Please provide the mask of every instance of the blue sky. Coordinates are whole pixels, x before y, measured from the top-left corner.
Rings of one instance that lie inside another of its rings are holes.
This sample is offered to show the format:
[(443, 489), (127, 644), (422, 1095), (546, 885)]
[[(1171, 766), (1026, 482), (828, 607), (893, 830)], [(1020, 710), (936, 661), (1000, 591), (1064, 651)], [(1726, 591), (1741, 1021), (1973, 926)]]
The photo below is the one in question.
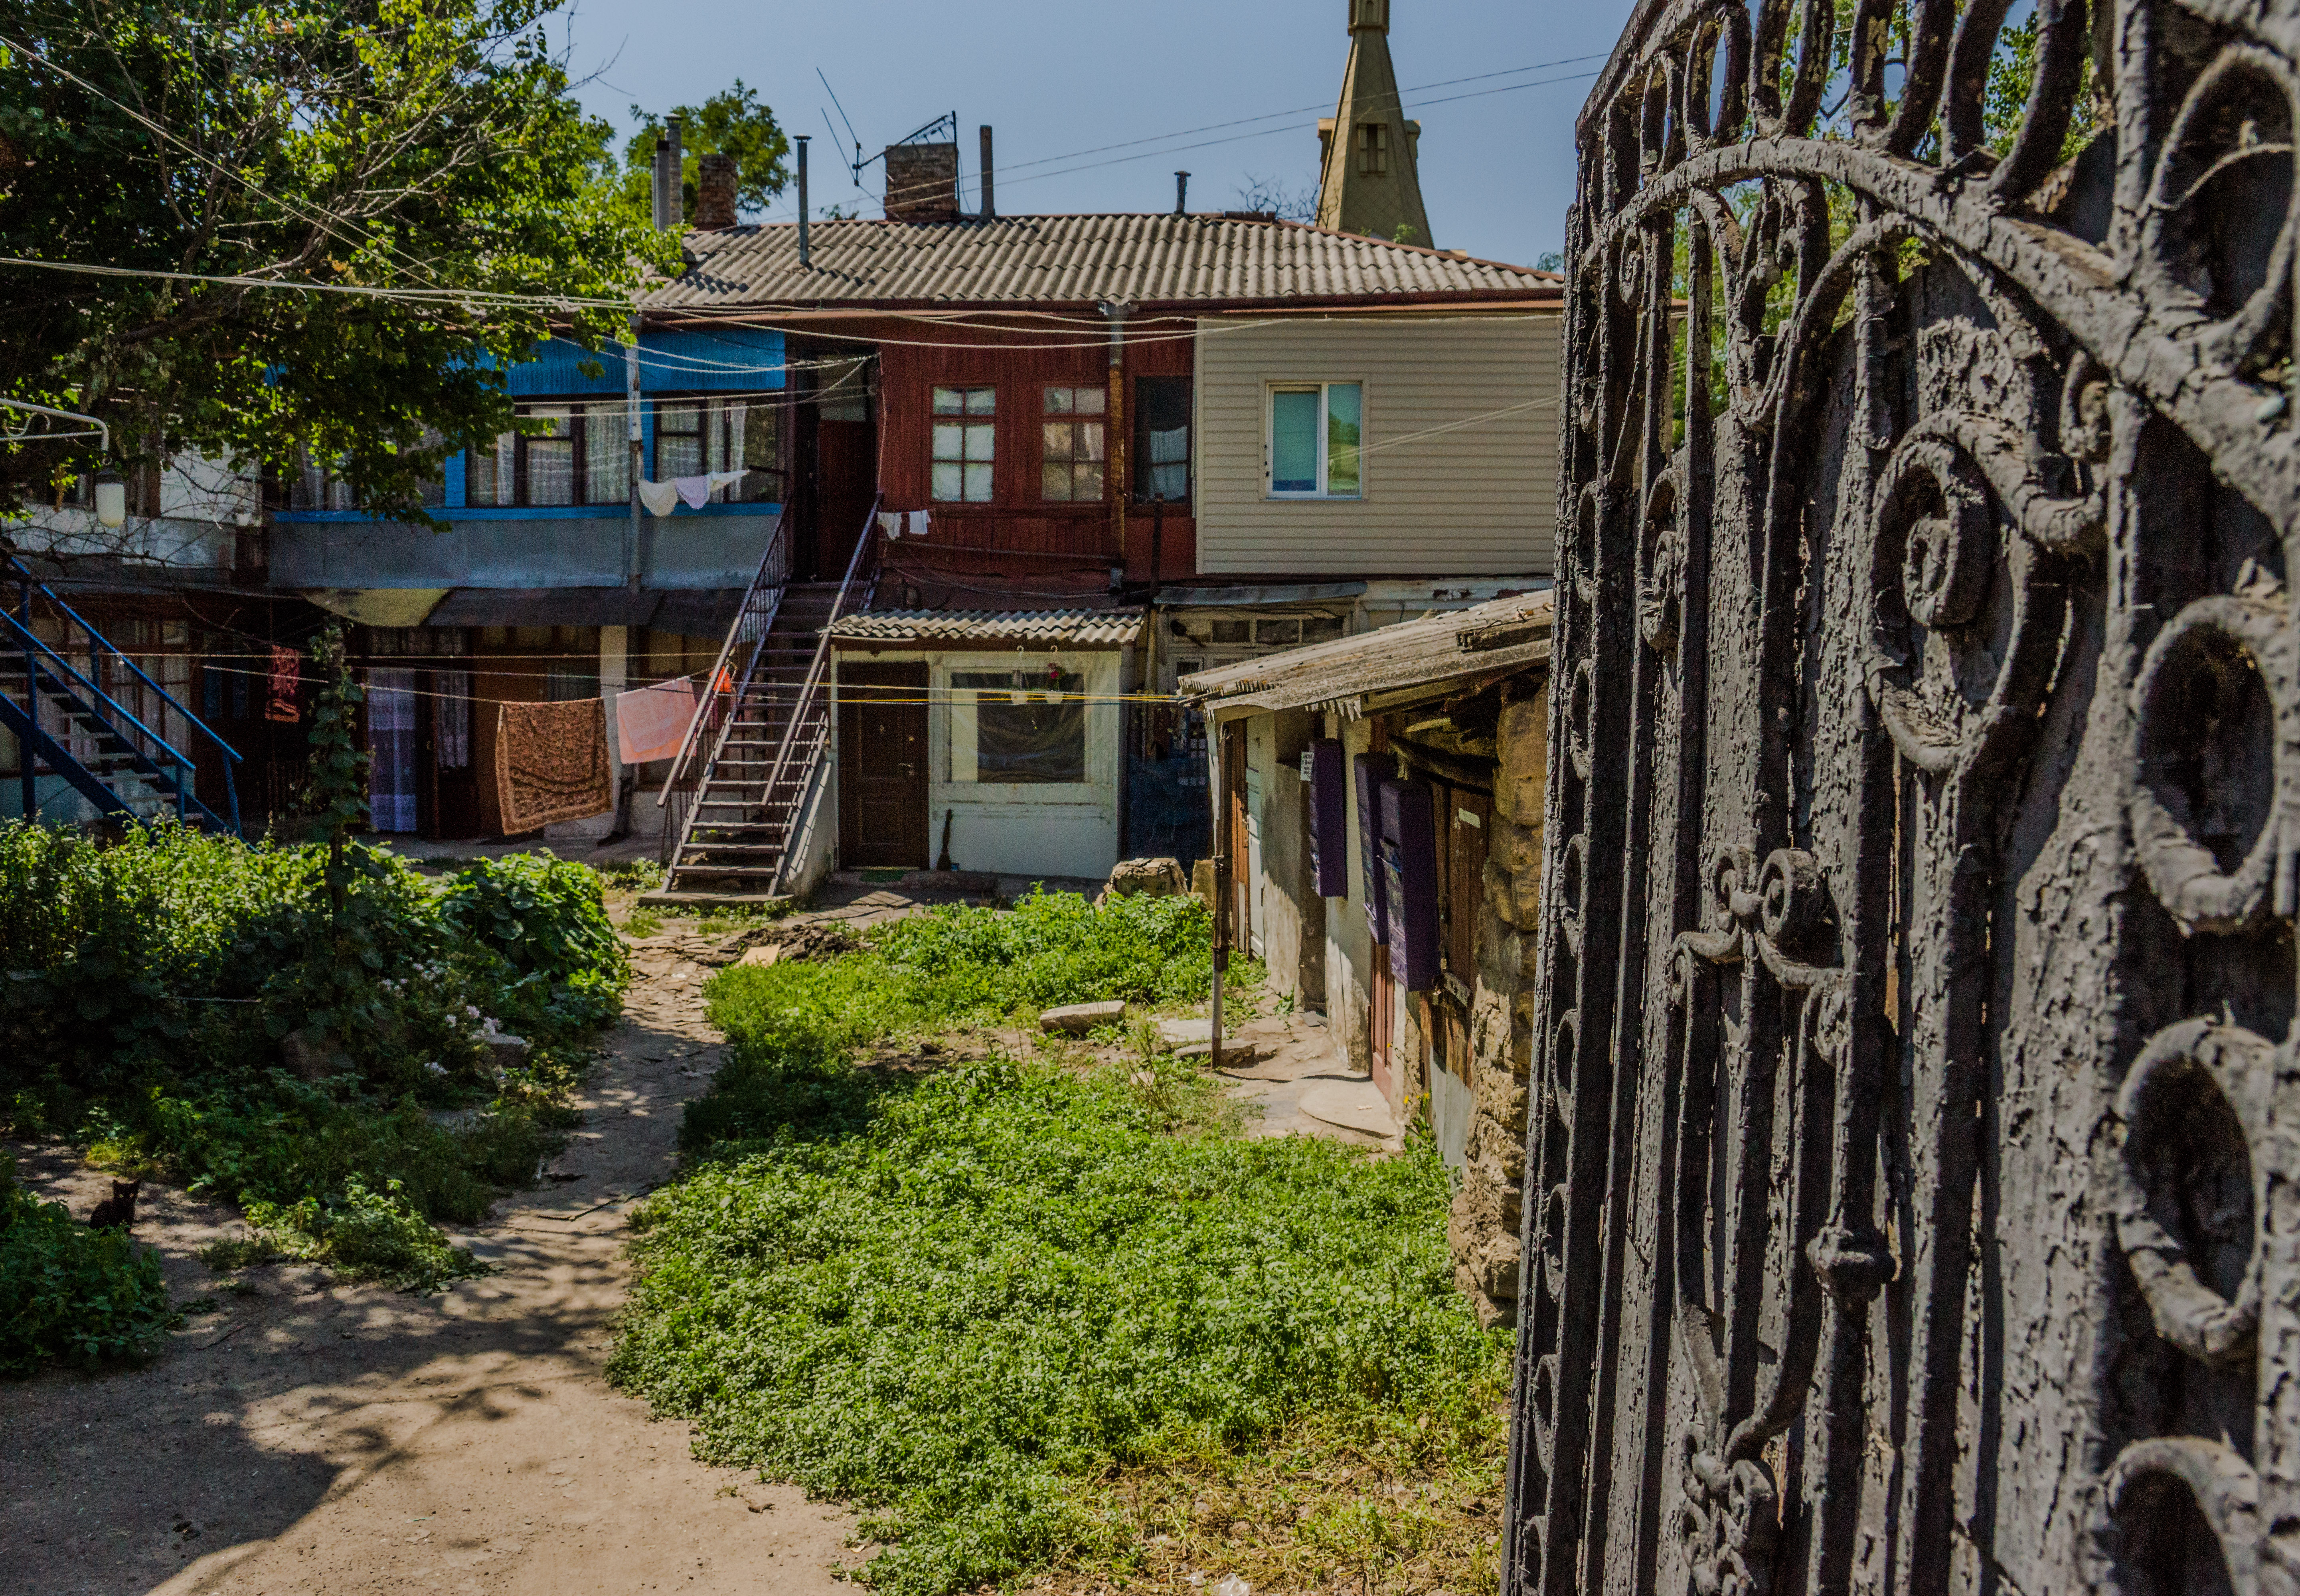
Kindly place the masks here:
[[(858, 200), (841, 159), (853, 149), (815, 71), (824, 71), (869, 153), (947, 111), (960, 118), (962, 166), (972, 204), (979, 123), (996, 129), (997, 205), (1003, 213), (1171, 209), (1175, 168), (1189, 169), (1192, 210), (1230, 208), (1252, 176), (1314, 188), (1317, 117), (1331, 113), (1347, 51), (1346, 0), (1170, 0), (1153, 5), (1021, 0), (964, 7), (941, 0), (851, 0), (801, 5), (782, 0), (577, 0), (558, 18), (587, 107), (627, 129), (633, 102), (657, 111), (700, 102), (739, 77), (760, 92), (789, 131), (813, 134), (815, 204)], [(1546, 6), (1488, 0), (1393, 0), (1391, 43), (1408, 114), (1422, 121), (1421, 177), (1436, 244), (1524, 264), (1561, 245), (1573, 170), (1572, 119), (1630, 9), (1628, 0)], [(862, 214), (878, 215), (878, 167), (871, 168)]]

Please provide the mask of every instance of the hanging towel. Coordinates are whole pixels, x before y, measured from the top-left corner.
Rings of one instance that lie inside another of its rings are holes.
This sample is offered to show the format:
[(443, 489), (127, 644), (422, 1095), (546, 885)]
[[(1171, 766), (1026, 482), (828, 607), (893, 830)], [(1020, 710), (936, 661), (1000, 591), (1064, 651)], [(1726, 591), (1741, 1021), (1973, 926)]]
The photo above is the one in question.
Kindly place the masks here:
[(680, 678), (620, 692), (613, 702), (618, 752), (621, 764), (631, 766), (675, 757), (683, 744), (698, 698), (692, 678)]
[(707, 478), (708, 490), (713, 494), (722, 487), (739, 483), (746, 473), (744, 469), (710, 472)]
[(301, 657), (296, 650), (275, 644), (271, 649), (265, 718), (268, 721), (292, 724), (299, 719), (298, 696)]
[(662, 482), (642, 479), (638, 486), (638, 494), (642, 503), (650, 515), (659, 518), (669, 517), (674, 511), (679, 499), (679, 490), (675, 482)]
[(533, 831), (553, 822), (585, 819), (609, 811), (612, 806), (603, 699), (596, 697), (569, 702), (503, 704), (499, 707), (496, 752), (496, 786), (504, 835)]
[(929, 535), (929, 512), (924, 510), (908, 512), (909, 524), (906, 534), (912, 537), (923, 538)]
[(676, 489), (679, 498), (691, 508), (701, 509), (708, 501), (712, 486), (709, 476), (698, 475), (674, 478), (672, 485)]
[(877, 514), (877, 522), (882, 534), (888, 538), (899, 538), (903, 534), (904, 514), (897, 511), (881, 511)]

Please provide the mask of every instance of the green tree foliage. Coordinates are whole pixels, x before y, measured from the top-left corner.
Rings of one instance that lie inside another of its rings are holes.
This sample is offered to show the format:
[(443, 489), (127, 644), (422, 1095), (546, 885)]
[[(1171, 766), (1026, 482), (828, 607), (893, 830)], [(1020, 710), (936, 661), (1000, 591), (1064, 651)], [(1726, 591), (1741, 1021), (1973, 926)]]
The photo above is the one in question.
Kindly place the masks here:
[[(676, 247), (620, 202), (607, 124), (583, 116), (539, 26), (559, 0), (0, 0), (0, 255), (125, 269), (125, 278), (0, 266), (0, 392), (102, 417), (112, 426), (115, 465), (196, 451), (239, 464), (328, 461), (366, 509), (415, 519), (448, 450), (514, 425), (502, 372), (554, 330), (591, 345), (626, 319), (620, 306), (646, 265), (673, 265)], [(0, 452), (0, 503), (45, 497), (54, 482), (102, 464), (93, 438)], [(320, 287), (312, 292), (159, 277), (162, 272)]]
[[(682, 120), (682, 219), (692, 219), (696, 204), (700, 157), (710, 153), (734, 155), (738, 168), (738, 208), (743, 212), (759, 213), (790, 183), (789, 142), (771, 109), (738, 77), (729, 90), (712, 96), (699, 107), (679, 105), (668, 114)], [(627, 140), (621, 192), (634, 215), (651, 216), (650, 180), (655, 141), (666, 129), (666, 122), (634, 104), (630, 110), (638, 129)]]

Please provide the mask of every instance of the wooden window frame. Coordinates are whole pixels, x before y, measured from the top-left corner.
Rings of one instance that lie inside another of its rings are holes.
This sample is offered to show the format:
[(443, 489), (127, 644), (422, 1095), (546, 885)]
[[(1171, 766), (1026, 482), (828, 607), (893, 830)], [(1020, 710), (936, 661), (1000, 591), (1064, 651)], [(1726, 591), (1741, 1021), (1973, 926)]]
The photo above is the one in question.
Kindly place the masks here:
[[(1104, 503), (1111, 490), (1108, 439), (1108, 395), (1106, 388), (1095, 384), (1049, 384), (1041, 386), (1039, 487), (1041, 501), (1053, 503)], [(1056, 395), (1070, 395), (1066, 402), (1075, 407), (1082, 395), (1092, 395), (1097, 409), (1058, 411)], [(1057, 429), (1070, 428), (1070, 453), (1058, 454), (1052, 447)], [(1079, 492), (1080, 479), (1090, 472), (1096, 485), (1091, 494)], [(1088, 428), (1099, 444), (1091, 453), (1080, 453)], [(1056, 470), (1061, 471), (1067, 491), (1058, 494), (1052, 491)]]

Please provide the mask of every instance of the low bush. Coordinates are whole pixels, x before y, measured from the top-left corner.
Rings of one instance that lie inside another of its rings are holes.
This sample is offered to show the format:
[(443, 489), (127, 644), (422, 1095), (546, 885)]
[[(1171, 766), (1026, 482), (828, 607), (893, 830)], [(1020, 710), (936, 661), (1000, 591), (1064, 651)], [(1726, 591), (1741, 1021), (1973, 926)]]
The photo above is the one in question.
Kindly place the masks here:
[(996, 1058), (906, 1077), (855, 1068), (857, 1046), (954, 1015), (983, 1018), (1014, 1006), (1192, 990), (1207, 971), (1204, 911), (1177, 901), (1121, 901), (1104, 910), (1047, 896), (1002, 918), (974, 910), (921, 917), (872, 932), (867, 952), (825, 962), (729, 969), (708, 991), (734, 1056), (683, 1127), (693, 1169), (642, 1211), (638, 1282), (610, 1372), (662, 1413), (693, 1419), (706, 1459), (755, 1467), (871, 1509), (865, 1529), (888, 1543), (864, 1577), (904, 1596), (946, 1596), (1068, 1558), (1112, 1570), (1139, 1565), (1143, 1549), (1110, 1515), (1110, 1481), (1164, 1460), (1247, 1451), (1315, 1417), (1323, 1433), (1400, 1456), (1492, 1459), (1506, 1342), (1482, 1331), (1451, 1284), (1446, 1171), (1426, 1143), (1387, 1160), (1308, 1137), (1250, 1140), (1224, 1129), (1226, 1101), (1209, 1079), (1171, 1061), (1104, 1068)]
[(157, 1258), (121, 1232), (92, 1230), (72, 1218), (62, 1204), (38, 1201), (15, 1185), (11, 1169), (0, 1171), (0, 1376), (21, 1377), (50, 1361), (84, 1366), (148, 1356), (175, 1321)]
[(457, 1280), (488, 1272), (468, 1251), (452, 1247), (407, 1196), (402, 1180), (388, 1178), (381, 1192), (372, 1190), (358, 1174), (346, 1176), (339, 1197), (326, 1202), (309, 1195), (287, 1207), (259, 1201), (248, 1204), (247, 1220), (281, 1254), (321, 1263), (350, 1280), (387, 1279), (412, 1291), (438, 1291)]
[[(367, 1210), (384, 1199), (423, 1220), (476, 1220), (499, 1187), (528, 1182), (564, 1123), (553, 1101), (571, 1082), (586, 1036), (616, 1013), (628, 971), (593, 871), (545, 856), (474, 863), (438, 890), (388, 852), (350, 845), (331, 884), (326, 847), (251, 845), (161, 824), (104, 847), (76, 834), (13, 823), (0, 829), (0, 1124), (20, 1135), (58, 1134), (85, 1142), (96, 1163), (165, 1172), (224, 1201), (316, 1218)], [(504, 1073), (484, 1038), (490, 1023), (532, 1043), (525, 1067)], [(435, 1260), (373, 1271), (417, 1288), (444, 1278)], [(454, 1126), (433, 1122), (435, 1111), (477, 1110)]]

